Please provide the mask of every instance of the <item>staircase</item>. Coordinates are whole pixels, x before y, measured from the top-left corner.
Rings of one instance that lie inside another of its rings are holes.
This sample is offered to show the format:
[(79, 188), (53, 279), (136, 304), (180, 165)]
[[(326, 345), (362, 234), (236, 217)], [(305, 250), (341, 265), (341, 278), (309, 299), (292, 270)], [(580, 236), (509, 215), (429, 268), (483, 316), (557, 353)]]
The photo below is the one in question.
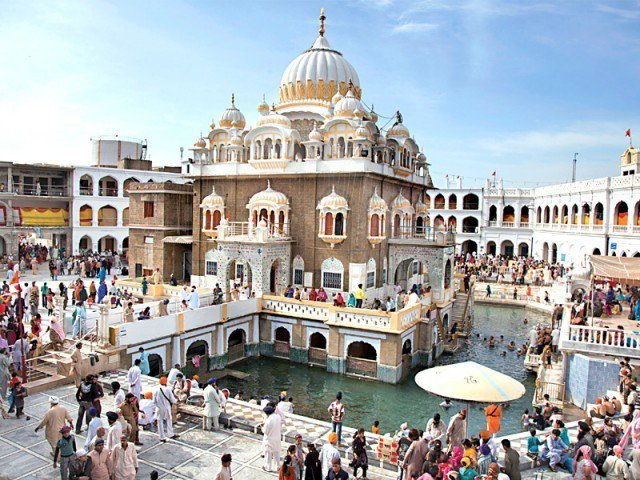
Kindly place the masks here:
[(473, 321), (473, 297), (475, 284), (472, 282), (468, 292), (457, 291), (456, 298), (452, 310), (452, 320), (458, 323), (458, 336), (465, 338), (469, 336)]
[[(72, 363), (71, 356), (78, 341), (71, 339), (65, 339), (62, 350), (58, 351), (53, 350), (50, 344), (45, 346), (45, 350), (43, 354), (37, 357), (26, 359), (27, 375), (27, 382), (25, 386), (31, 394), (43, 391), (73, 382), (70, 372)], [(82, 340), (83, 346), (81, 350), (85, 359), (89, 353), (95, 353), (95, 343), (91, 340), (91, 332), (88, 336), (90, 340)]]

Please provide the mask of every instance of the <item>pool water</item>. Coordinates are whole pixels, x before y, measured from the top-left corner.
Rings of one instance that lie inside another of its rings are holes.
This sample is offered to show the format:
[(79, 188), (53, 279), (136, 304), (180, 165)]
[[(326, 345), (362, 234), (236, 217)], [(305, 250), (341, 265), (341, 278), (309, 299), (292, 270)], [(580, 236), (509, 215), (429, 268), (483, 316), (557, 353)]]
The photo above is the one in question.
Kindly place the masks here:
[[(394, 385), (329, 373), (324, 369), (267, 357), (256, 357), (234, 364), (232, 368), (249, 373), (249, 377), (243, 380), (228, 377), (221, 381), (221, 386), (229, 388), (233, 394), (242, 389), (246, 400), (252, 395), (259, 399), (268, 394), (274, 397), (284, 390), (294, 399), (295, 413), (328, 421), (327, 409), (338, 391), (342, 391), (346, 412), (345, 425), (370, 430), (374, 420), (379, 420), (382, 433), (394, 433), (405, 420), (412, 427), (424, 429), (427, 421), (436, 411), (440, 411), (446, 423), (457, 408), (451, 408), (447, 414), (439, 406), (442, 399), (425, 392), (415, 384), (414, 377), (419, 370), (412, 372), (404, 382)], [(520, 419), (524, 410), (531, 407), (535, 376), (523, 368), (523, 357), (517, 357), (515, 351), (507, 351), (506, 358), (500, 355), (509, 341), (514, 340), (518, 346), (525, 342), (528, 332), (536, 322), (546, 320), (546, 315), (529, 312), (521, 308), (485, 306), (475, 305), (475, 323), (472, 337), (466, 345), (454, 355), (443, 355), (436, 363), (440, 365), (470, 360), (480, 363), (513, 377), (524, 384), (526, 392), (522, 398), (512, 403), (504, 413), (501, 434), (520, 432)], [(486, 425), (482, 409), (487, 405), (472, 406), (470, 421), (470, 433), (476, 433)], [(505, 335), (503, 344), (498, 343), (495, 349), (482, 344), (482, 337)], [(524, 324), (525, 315), (529, 321), (528, 325)], [(455, 405), (458, 409), (465, 406)]]

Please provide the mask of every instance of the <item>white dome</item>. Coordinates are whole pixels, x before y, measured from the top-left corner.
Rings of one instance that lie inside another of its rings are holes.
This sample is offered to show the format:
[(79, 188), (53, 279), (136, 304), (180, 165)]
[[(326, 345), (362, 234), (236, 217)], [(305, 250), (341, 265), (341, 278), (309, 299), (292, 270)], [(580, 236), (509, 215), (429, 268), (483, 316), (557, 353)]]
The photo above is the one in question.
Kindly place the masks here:
[(241, 129), (245, 128), (246, 122), (245, 117), (235, 105), (235, 99), (233, 94), (232, 97), (232, 105), (225, 110), (220, 118), (219, 123), (220, 127), (226, 128), (235, 127)]
[(320, 210), (336, 210), (341, 209), (348, 210), (348, 205), (347, 201), (343, 196), (339, 195), (335, 192), (335, 186), (332, 186), (332, 192), (328, 195), (322, 198), (319, 203), (317, 209)]
[(250, 208), (254, 205), (267, 205), (274, 206), (277, 208), (284, 207), (288, 206), (289, 202), (287, 197), (283, 193), (273, 190), (270, 185), (270, 181), (268, 181), (267, 188), (253, 195), (249, 201), (247, 208)]
[(359, 140), (367, 140), (371, 141), (372, 140), (372, 136), (370, 131), (369, 130), (365, 125), (361, 123), (358, 127), (355, 132), (355, 138)]
[(351, 117), (355, 116), (357, 112), (363, 112), (362, 105), (359, 99), (355, 97), (355, 96), (350, 88), (346, 95), (335, 104), (334, 109), (334, 116), (339, 117)]
[(388, 210), (385, 200), (379, 196), (378, 192), (376, 187), (371, 197), (369, 202), (369, 206), (370, 210), (376, 210), (380, 209), (384, 212)]
[(292, 61), (285, 70), (282, 76), (280, 86), (281, 99), (283, 103), (308, 99), (318, 99), (326, 101), (330, 101), (336, 92), (344, 91), (351, 80), (358, 98), (361, 94), (358, 74), (354, 68), (342, 55), (339, 51), (332, 49), (328, 41), (324, 36), (324, 23), (325, 17), (323, 12), (320, 17), (321, 22), (319, 31), (319, 35), (309, 50), (305, 51)]
[(339, 91), (332, 97), (331, 101), (334, 105), (340, 101), (343, 97), (343, 96)]
[(197, 142), (194, 142), (194, 147), (199, 148), (206, 148), (206, 140), (202, 137), (200, 137), (200, 138), (195, 141)]
[(408, 137), (410, 136), (409, 131), (405, 125), (401, 123), (396, 123), (395, 125), (390, 128), (387, 132), (387, 136), (403, 136)]
[(220, 207), (224, 208), (224, 198), (216, 193), (215, 186), (212, 189), (212, 193), (208, 195), (202, 200), (201, 207)]
[(318, 131), (316, 127), (316, 123), (314, 121), (314, 125), (312, 130), (309, 134), (309, 140), (311, 141), (322, 142), (324, 138), (322, 134)]
[(265, 115), (268, 114), (270, 109), (268, 104), (266, 102), (264, 96), (262, 101), (258, 106), (258, 111), (261, 115)]
[(377, 145), (381, 146), (385, 146), (387, 143), (386, 138), (384, 134), (380, 133), (377, 140)]
[(420, 213), (424, 214), (429, 212), (428, 211), (427, 205), (420, 200), (419, 200), (416, 205), (416, 209), (415, 207), (416, 212), (420, 214)]
[(405, 197), (404, 197), (402, 193), (399, 193), (398, 195), (393, 201), (391, 206), (393, 210), (401, 210), (408, 207), (412, 208), (411, 205), (410, 201)]
[(274, 109), (267, 115), (262, 115), (257, 121), (255, 126), (274, 125), (282, 126), (286, 128), (291, 128), (292, 124), (290, 119), (284, 115), (277, 113)]

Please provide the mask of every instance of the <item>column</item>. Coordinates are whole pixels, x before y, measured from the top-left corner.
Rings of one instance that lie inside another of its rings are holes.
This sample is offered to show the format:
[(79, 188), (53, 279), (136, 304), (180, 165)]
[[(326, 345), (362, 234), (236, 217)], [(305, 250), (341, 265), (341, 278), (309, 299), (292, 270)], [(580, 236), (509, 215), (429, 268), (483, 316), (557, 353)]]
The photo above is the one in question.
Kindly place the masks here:
[(99, 317), (97, 321), (97, 338), (98, 346), (105, 347), (109, 345), (109, 305), (102, 304), (98, 304), (99, 313)]

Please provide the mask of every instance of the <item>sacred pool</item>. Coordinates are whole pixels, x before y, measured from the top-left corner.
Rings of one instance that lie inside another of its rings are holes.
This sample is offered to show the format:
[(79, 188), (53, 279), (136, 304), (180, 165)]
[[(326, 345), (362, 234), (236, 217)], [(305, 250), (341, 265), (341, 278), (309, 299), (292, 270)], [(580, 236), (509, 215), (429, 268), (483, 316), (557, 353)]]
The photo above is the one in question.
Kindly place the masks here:
[[(404, 422), (421, 429), (425, 427), (427, 420), (437, 411), (443, 412), (438, 406), (442, 399), (426, 393), (416, 385), (413, 379), (419, 368), (400, 384), (389, 384), (329, 373), (325, 369), (312, 367), (271, 357), (254, 357), (235, 364), (231, 368), (250, 374), (246, 379), (225, 378), (220, 384), (230, 389), (234, 395), (239, 389), (244, 392), (246, 401), (252, 395), (259, 399), (266, 394), (275, 397), (283, 390), (294, 399), (295, 413), (327, 421), (326, 409), (338, 390), (343, 392), (346, 411), (345, 425), (356, 428), (362, 426), (369, 431), (375, 419), (379, 420), (382, 433), (394, 432)], [(504, 373), (523, 383), (527, 393), (520, 399), (511, 403), (509, 408), (505, 410), (502, 425), (502, 434), (520, 432), (520, 419), (525, 409), (530, 409), (536, 376), (523, 368), (523, 357), (518, 357), (514, 351), (508, 351), (506, 345), (513, 339), (520, 346), (526, 341), (528, 332), (535, 323), (546, 321), (548, 316), (519, 308), (476, 305), (473, 334), (467, 345), (453, 355), (443, 355), (436, 363), (440, 365), (472, 360)], [(470, 421), (471, 432), (478, 432), (485, 423), (481, 410), (485, 406), (474, 406), (472, 410)], [(497, 344), (496, 348), (490, 348), (482, 343), (483, 337), (498, 337), (504, 334), (504, 342)], [(449, 415), (442, 415), (446, 422), (454, 412), (452, 408)], [(507, 351), (506, 357), (501, 356), (502, 351)], [(524, 325), (525, 317), (530, 321)]]

